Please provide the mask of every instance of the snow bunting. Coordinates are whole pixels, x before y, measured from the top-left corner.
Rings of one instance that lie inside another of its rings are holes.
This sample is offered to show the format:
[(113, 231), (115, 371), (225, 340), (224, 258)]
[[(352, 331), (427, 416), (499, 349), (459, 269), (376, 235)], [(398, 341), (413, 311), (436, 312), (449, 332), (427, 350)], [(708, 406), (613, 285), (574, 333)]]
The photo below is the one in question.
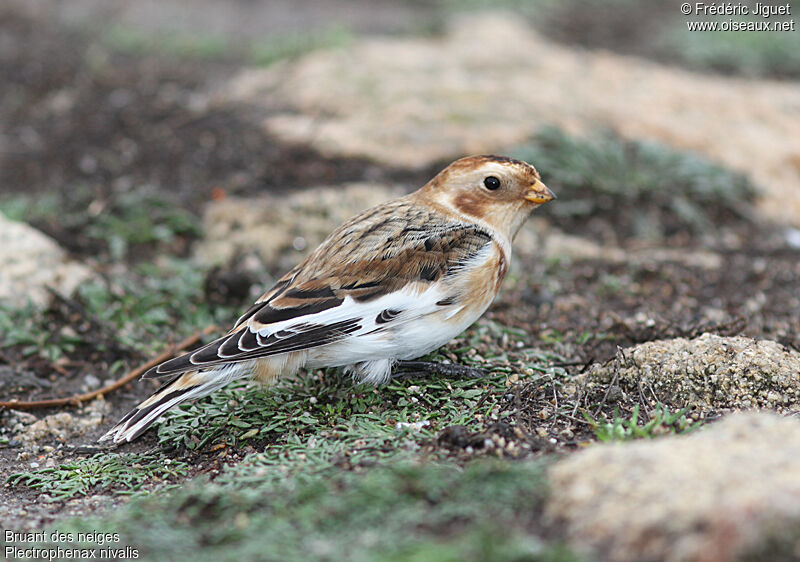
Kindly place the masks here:
[(224, 336), (192, 352), (164, 362), (145, 373), (142, 378), (168, 378), (168, 382), (119, 421), (101, 440), (130, 441), (142, 433), (167, 410), (182, 402), (210, 394), (234, 380), (249, 377), (264, 383), (302, 368), (342, 367), (359, 381), (376, 385), (390, 381), (394, 362), (417, 358), (442, 346), (477, 320), (495, 297), (508, 268), (513, 238), (533, 209), (556, 197), (541, 181), (538, 171), (528, 163), (502, 156), (484, 155), (458, 159), (416, 192), (362, 212), (335, 230), (313, 253), (283, 277), (237, 320), (233, 328)]

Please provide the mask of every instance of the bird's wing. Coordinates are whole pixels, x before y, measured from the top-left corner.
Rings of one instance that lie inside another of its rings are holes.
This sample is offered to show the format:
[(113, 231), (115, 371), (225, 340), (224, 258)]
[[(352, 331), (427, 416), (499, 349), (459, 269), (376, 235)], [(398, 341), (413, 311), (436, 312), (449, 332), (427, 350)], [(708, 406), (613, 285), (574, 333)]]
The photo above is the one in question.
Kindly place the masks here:
[(448, 294), (448, 279), (463, 269), (483, 260), (493, 242), (490, 233), (477, 226), (448, 219), (427, 209), (395, 203), (365, 212), (336, 230), (303, 262), (282, 278), (243, 315), (228, 334), (190, 353), (165, 362), (147, 372), (143, 378), (161, 377), (200, 368), (313, 348), (385, 328), (393, 321), (406, 321), (429, 313), (438, 308), (457, 305), (458, 295)]

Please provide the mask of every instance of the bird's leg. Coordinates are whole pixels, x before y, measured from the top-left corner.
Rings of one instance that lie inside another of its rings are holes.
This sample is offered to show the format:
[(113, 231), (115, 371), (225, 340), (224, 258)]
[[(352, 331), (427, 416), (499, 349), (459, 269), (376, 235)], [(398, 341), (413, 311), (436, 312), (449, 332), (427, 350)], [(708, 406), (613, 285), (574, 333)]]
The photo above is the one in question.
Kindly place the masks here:
[(452, 364), (446, 364), (434, 362), (420, 361), (398, 361), (395, 365), (392, 374), (392, 379), (400, 378), (418, 374), (439, 375), (456, 378), (479, 378), (486, 375), (486, 371), (482, 369), (478, 368)]

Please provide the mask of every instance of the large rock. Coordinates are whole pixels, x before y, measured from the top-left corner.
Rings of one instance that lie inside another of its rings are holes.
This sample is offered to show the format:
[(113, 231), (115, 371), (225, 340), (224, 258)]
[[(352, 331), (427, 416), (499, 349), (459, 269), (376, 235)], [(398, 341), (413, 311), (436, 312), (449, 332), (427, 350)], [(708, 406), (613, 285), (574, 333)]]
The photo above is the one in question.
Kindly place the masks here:
[(627, 137), (653, 138), (679, 148), (694, 150), (752, 176), (766, 190), (760, 206), (769, 216), (800, 226), (800, 127), (800, 87), (796, 84), (700, 75), (613, 53), (566, 48), (542, 39), (518, 18), (481, 14), (458, 18), (442, 38), (379, 38), (356, 41), (346, 47), (312, 53), (298, 60), (264, 69), (247, 69), (221, 95), (221, 102), (242, 102), (287, 108), (283, 114), (273, 115), (263, 123), (269, 133), (286, 141), (307, 143), (330, 155), (367, 156), (389, 165), (419, 167), (471, 153), (500, 151), (524, 140), (543, 125), (558, 125), (574, 133), (608, 127)]
[(49, 286), (65, 294), (70, 294), (82, 283), (93, 276), (88, 267), (69, 259), (65, 251), (50, 237), (24, 223), (13, 221), (0, 214), (0, 273), (0, 301), (9, 304), (19, 305), (29, 301), (39, 305), (45, 304), (51, 298), (45, 287)]
[(547, 509), (549, 517), (565, 527), (569, 540), (576, 546), (608, 560), (623, 561), (665, 560), (670, 561), (723, 561), (752, 558), (753, 553), (772, 553), (763, 559), (797, 559), (800, 555), (800, 420), (764, 413), (734, 414), (696, 434), (614, 445), (596, 445), (556, 463), (551, 470), (551, 498)]
[(698, 412), (756, 408), (768, 408), (783, 412), (800, 412), (800, 353), (768, 340), (756, 340), (744, 337), (725, 337), (709, 334), (704, 334), (692, 340), (681, 338), (648, 342), (620, 351), (615, 359), (602, 365), (596, 365), (578, 380), (590, 396), (605, 394), (610, 384), (635, 397), (645, 388), (648, 396), (677, 408), (688, 407)]

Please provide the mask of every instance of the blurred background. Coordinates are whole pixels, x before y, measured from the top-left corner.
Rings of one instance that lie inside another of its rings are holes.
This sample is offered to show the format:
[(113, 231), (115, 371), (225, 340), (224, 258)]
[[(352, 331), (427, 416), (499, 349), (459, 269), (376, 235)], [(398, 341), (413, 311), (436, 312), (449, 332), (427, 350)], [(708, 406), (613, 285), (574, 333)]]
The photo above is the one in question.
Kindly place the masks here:
[[(755, 150), (774, 151), (767, 129), (775, 120), (778, 134), (790, 134), (796, 115), (781, 123), (793, 100), (767, 89), (752, 96), (746, 80), (790, 81), (800, 76), (800, 41), (794, 32), (750, 33), (689, 32), (677, 1), (433, 1), (283, 0), (184, 1), (12, 0), (3, 3), (0, 54), (3, 76), (0, 110), (0, 184), (3, 195), (70, 192), (68, 211), (85, 209), (90, 199), (113, 209), (113, 192), (136, 192), (146, 188), (195, 212), (216, 186), (232, 193), (253, 193), (368, 178), (407, 178), (414, 185), (447, 161), (471, 151), (509, 151), (549, 125), (583, 133), (603, 128), (630, 138), (643, 137), (694, 150), (765, 180), (765, 189), (783, 181), (775, 158), (797, 156), (796, 140), (788, 139), (778, 155), (767, 155), (769, 173), (745, 159), (761, 160)], [(88, 242), (76, 233), (62, 233), (61, 240), (75, 249)], [(741, 77), (743, 81), (702, 80), (711, 75)], [(800, 213), (796, 205), (785, 209), (783, 218)], [(790, 162), (793, 182), (797, 182), (797, 162)], [(730, 136), (754, 136), (751, 145)], [(668, 66), (651, 67), (644, 61), (657, 61)], [(783, 204), (770, 207), (780, 216)]]

